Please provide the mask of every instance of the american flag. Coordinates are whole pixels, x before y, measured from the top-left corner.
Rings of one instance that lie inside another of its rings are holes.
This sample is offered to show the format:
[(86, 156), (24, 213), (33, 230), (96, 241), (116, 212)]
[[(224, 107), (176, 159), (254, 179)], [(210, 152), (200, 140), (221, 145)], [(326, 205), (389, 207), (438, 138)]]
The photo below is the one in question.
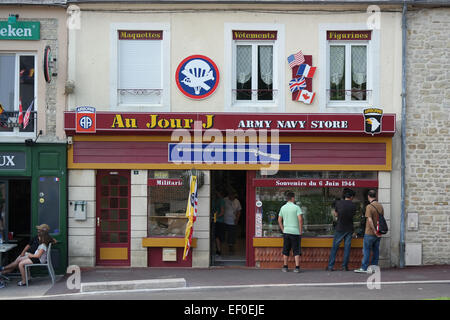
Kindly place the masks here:
[[(29, 122), (29, 119), (31, 114), (31, 110), (33, 106), (34, 102), (34, 100), (33, 100), (27, 110), (25, 116), (23, 120), (23, 128), (25, 129), (27, 126)], [(20, 122), (20, 115), (19, 117), (19, 124)]]
[(293, 79), (289, 82), (289, 86), (292, 93), (293, 92), (306, 88), (306, 79), (303, 77), (299, 78), (295, 78)]
[(305, 61), (305, 59), (301, 50), (299, 52), (291, 55), (287, 58), (289, 65), (292, 68), (298, 65), (300, 65), (304, 63)]

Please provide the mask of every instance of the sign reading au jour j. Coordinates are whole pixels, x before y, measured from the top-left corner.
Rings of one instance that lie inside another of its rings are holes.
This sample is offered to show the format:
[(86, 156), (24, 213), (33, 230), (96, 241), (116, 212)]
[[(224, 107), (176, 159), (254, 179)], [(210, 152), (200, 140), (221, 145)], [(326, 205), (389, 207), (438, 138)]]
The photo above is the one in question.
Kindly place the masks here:
[(40, 21), (20, 21), (13, 23), (8, 23), (8, 21), (0, 21), (0, 40), (40, 40)]

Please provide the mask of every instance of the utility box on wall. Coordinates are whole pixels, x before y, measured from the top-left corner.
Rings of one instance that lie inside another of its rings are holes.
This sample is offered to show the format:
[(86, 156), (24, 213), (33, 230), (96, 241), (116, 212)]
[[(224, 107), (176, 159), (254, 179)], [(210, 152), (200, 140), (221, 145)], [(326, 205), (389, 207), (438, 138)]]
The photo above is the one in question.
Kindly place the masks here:
[(81, 201), (75, 201), (74, 204), (74, 220), (81, 221), (85, 221), (87, 218), (87, 201), (83, 201), (85, 200)]
[(422, 265), (422, 243), (406, 243), (405, 246), (405, 264), (408, 266), (413, 266)]

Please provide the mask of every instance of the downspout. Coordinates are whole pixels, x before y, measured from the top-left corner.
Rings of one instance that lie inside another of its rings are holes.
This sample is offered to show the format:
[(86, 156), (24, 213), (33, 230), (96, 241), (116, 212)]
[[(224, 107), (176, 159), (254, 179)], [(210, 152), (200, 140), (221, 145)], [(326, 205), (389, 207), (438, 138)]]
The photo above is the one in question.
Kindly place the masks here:
[(407, 6), (406, 1), (403, 2), (402, 19), (402, 94), (401, 129), (401, 210), (400, 233), (400, 268), (405, 268), (405, 214), (406, 216), (405, 207), (405, 197), (406, 179), (405, 175), (406, 157), (406, 45), (407, 29), (406, 20)]

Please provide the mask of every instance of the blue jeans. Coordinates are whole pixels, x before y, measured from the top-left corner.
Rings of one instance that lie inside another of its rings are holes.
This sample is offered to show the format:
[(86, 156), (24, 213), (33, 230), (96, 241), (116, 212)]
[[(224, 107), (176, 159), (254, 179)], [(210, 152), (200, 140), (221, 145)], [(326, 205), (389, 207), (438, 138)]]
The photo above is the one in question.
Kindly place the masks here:
[(344, 255), (342, 267), (347, 267), (350, 255), (351, 245), (352, 236), (352, 232), (344, 232), (336, 231), (334, 236), (332, 249), (331, 250), (328, 263), (328, 268), (332, 269), (334, 267), (336, 255), (340, 244), (344, 239)]
[(379, 255), (379, 247), (381, 238), (374, 235), (364, 235), (363, 246), (363, 259), (361, 268), (366, 271), (369, 265), (370, 255), (371, 251), (372, 253), (372, 258), (370, 264), (371, 265), (378, 265)]

